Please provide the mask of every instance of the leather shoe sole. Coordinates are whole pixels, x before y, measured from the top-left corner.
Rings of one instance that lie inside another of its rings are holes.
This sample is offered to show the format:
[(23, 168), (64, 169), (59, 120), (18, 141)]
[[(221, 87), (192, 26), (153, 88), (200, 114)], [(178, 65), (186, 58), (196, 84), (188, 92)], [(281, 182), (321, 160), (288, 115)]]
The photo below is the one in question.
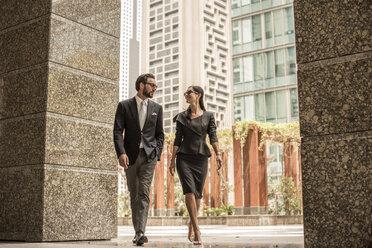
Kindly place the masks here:
[(136, 242), (136, 245), (139, 246), (143, 245), (145, 242), (145, 236), (140, 237)]

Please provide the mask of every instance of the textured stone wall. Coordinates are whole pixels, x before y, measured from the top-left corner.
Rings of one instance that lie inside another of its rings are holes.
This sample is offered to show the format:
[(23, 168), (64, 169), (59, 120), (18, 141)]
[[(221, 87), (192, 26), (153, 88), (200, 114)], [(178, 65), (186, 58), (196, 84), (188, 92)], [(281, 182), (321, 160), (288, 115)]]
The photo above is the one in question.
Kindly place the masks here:
[(366, 0), (350, 1), (317, 1), (295, 0), (294, 4), (296, 37), (296, 48), (298, 68), (298, 87), (300, 118), (300, 128), (302, 139), (302, 147), (301, 151), (302, 161), (305, 247), (368, 247), (371, 241), (371, 193), (372, 189), (371, 160), (372, 133), (371, 128), (371, 56), (371, 32), (370, 18), (371, 2)]
[(120, 0), (101, 0), (19, 1), (3, 0), (0, 7), (0, 191), (0, 239), (36, 241), (63, 240), (109, 239), (117, 236), (117, 182), (116, 161), (112, 139), (112, 127), (116, 105), (118, 101), (120, 16)]

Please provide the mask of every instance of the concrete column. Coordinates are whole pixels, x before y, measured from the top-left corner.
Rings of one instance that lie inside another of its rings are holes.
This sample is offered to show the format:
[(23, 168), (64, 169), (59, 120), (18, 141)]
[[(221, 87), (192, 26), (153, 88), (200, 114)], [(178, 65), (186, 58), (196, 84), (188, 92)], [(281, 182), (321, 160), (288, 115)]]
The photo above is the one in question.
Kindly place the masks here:
[(169, 171), (169, 168), (172, 156), (173, 146), (174, 145), (167, 145), (167, 189), (167, 206), (166, 204), (167, 210), (167, 216), (174, 216), (175, 214), (174, 195), (174, 176), (171, 175)]
[(241, 152), (242, 154), (240, 140), (235, 139), (234, 136), (234, 132), (235, 126), (233, 126), (233, 150), (234, 172), (234, 199), (235, 211), (235, 215), (239, 215), (243, 214), (243, 187), (242, 178), (243, 180), (242, 173), (242, 159)]
[(156, 168), (155, 169), (154, 190), (154, 212), (155, 216), (164, 216), (166, 212), (165, 209), (165, 189), (164, 185), (165, 181), (164, 174), (164, 153), (162, 153), (161, 157), (161, 161), (157, 162)]
[(296, 0), (294, 4), (298, 88), (301, 141), (301, 152), (303, 185), (304, 227), (305, 247), (368, 247), (372, 243), (371, 222), (371, 191), (372, 174), (371, 169), (371, 147), (372, 141), (371, 118), (371, 56), (371, 1), (366, 0), (352, 1), (318, 1)]
[(96, 0), (68, 1), (16, 1), (6, 0), (1, 2), (0, 29), (0, 198), (0, 240), (50, 241), (110, 239), (117, 237), (117, 161), (113, 146), (112, 135), (113, 121), (118, 99), (120, 16), (120, 0), (100, 1)]

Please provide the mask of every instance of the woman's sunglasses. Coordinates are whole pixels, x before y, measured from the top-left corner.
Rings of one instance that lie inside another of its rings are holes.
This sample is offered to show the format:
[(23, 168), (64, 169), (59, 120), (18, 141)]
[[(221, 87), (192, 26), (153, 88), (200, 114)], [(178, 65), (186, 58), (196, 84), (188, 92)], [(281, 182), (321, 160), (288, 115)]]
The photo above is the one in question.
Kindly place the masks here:
[(192, 93), (199, 94), (199, 92), (191, 90), (189, 90), (185, 92), (184, 95), (184, 96), (189, 95)]

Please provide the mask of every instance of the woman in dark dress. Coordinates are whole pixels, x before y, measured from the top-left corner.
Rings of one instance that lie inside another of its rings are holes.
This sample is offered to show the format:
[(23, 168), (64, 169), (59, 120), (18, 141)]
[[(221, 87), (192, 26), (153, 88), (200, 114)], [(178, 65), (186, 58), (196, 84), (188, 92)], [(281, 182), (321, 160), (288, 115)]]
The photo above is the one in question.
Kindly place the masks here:
[(213, 113), (206, 111), (204, 106), (203, 97), (204, 93), (202, 88), (198, 86), (190, 86), (184, 94), (186, 101), (190, 104), (187, 110), (176, 115), (173, 120), (176, 124), (176, 135), (174, 143), (172, 158), (170, 168), (170, 172), (173, 176), (177, 164), (177, 171), (186, 200), (187, 209), (190, 217), (188, 239), (196, 245), (201, 244), (201, 240), (197, 217), (200, 206), (200, 202), (206, 177), (208, 172), (208, 158), (212, 155), (206, 141), (207, 133), (210, 141), (216, 154), (218, 169), (220, 169), (222, 163), (221, 154), (218, 150), (218, 141), (216, 133), (216, 126)]

